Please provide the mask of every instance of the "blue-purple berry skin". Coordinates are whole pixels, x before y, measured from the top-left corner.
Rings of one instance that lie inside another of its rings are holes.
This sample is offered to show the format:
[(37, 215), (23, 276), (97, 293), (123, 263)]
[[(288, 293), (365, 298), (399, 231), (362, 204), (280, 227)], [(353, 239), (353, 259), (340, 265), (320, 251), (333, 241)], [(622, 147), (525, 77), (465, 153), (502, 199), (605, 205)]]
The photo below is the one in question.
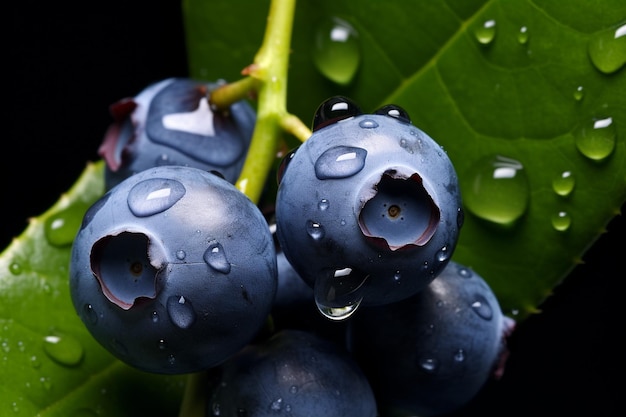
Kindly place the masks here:
[(111, 189), (87, 211), (73, 245), (70, 269), (70, 293), (76, 311), (94, 338), (121, 360), (141, 370), (166, 374), (195, 372), (217, 365), (247, 344), (264, 325), (273, 304), (277, 285), (276, 257), (271, 233), (265, 219), (255, 204), (223, 178), (197, 168), (177, 166), (160, 166), (137, 173)]
[(215, 377), (210, 386), (206, 417), (226, 416), (269, 417), (280, 415), (294, 417), (377, 417), (377, 406), (369, 382), (352, 357), (346, 352), (344, 347), (307, 331), (292, 329), (286, 329), (278, 332), (268, 339), (249, 346), (211, 372)]
[(513, 320), (503, 315), (495, 295), (483, 278), (474, 271), (452, 260), (440, 275), (426, 288), (419, 293), (405, 300), (384, 306), (363, 307), (349, 322), (349, 348), (371, 382), (381, 411), (385, 415), (400, 417), (442, 415), (458, 410), (476, 396), (488, 380), (502, 370), (507, 351), (506, 338), (514, 326)]
[(281, 173), (276, 205), (277, 234), (283, 251), (293, 266), (308, 284), (322, 290), (315, 295), (332, 305), (331, 293), (357, 293), (362, 305), (378, 305), (401, 300), (419, 292), (442, 271), (454, 252), (463, 220), (458, 179), (454, 166), (443, 148), (424, 132), (412, 125), (403, 111), (398, 118), (385, 114), (361, 114), (344, 114), (336, 121), (322, 112), (320, 124), (310, 138), (289, 155)]
[(120, 100), (110, 107), (115, 122), (109, 128), (99, 149), (99, 153), (106, 162), (105, 181), (108, 190), (129, 176), (155, 166), (168, 165), (177, 165), (194, 167), (209, 171), (216, 171), (231, 183), (235, 182), (244, 163), (256, 120), (255, 110), (243, 99), (231, 105), (227, 111), (214, 111), (209, 104), (210, 92), (220, 84), (179, 77), (165, 79), (151, 84), (134, 97)]

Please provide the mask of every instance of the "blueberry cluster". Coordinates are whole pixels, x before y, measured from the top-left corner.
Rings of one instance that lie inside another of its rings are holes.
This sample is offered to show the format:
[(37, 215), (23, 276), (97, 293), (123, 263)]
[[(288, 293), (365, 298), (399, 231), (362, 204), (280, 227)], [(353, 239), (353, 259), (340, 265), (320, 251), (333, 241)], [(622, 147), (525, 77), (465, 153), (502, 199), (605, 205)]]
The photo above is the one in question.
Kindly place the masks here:
[(458, 180), (453, 164), (439, 144), (411, 123), (408, 113), (398, 105), (389, 105), (367, 114), (347, 97), (333, 96), (317, 107), (311, 137), (283, 158), (278, 171), (278, 186), (271, 212), (263, 211), (234, 185), (245, 159), (256, 115), (245, 102), (236, 103), (226, 112), (216, 112), (208, 105), (213, 84), (183, 79), (168, 79), (151, 85), (134, 98), (120, 101), (110, 108), (116, 119), (99, 149), (106, 163), (106, 193), (86, 213), (72, 249), (70, 291), (76, 311), (93, 337), (121, 361), (144, 371), (162, 374), (207, 373), (206, 415), (271, 416), (284, 412), (294, 416), (435, 416), (458, 409), (471, 400), (490, 377), (501, 370), (506, 336), (514, 324), (503, 314), (488, 284), (475, 272), (451, 259), (464, 221)]

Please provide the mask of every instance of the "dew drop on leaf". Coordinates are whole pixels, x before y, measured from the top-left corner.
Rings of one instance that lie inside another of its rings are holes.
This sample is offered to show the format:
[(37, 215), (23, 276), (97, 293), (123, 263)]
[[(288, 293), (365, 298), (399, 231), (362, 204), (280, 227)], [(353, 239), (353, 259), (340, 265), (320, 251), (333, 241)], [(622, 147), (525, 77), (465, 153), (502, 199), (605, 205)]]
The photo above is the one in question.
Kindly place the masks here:
[(614, 73), (623, 67), (626, 62), (626, 24), (619, 27), (602, 31), (595, 34), (590, 40), (588, 46), (588, 54), (593, 65), (601, 72), (606, 74), (610, 74)]
[(573, 94), (574, 99), (577, 101), (581, 101), (584, 97), (584, 87), (582, 86), (578, 86), (575, 90)]
[(583, 155), (592, 160), (599, 161), (603, 160), (609, 156), (613, 151), (615, 147), (616, 137), (616, 130), (611, 117), (605, 118), (593, 119), (581, 125), (575, 133), (575, 142), (578, 149)]
[(67, 334), (57, 334), (56, 333), (44, 337), (43, 348), (46, 354), (53, 360), (61, 365), (70, 366), (74, 366), (80, 363), (84, 354), (84, 349), (81, 343), (73, 337)]
[(520, 44), (524, 44), (528, 43), (529, 37), (528, 29), (526, 26), (522, 26), (519, 30), (519, 31), (517, 35), (517, 39)]
[(571, 194), (574, 189), (575, 185), (575, 179), (571, 171), (565, 171), (555, 178), (552, 183), (552, 187), (555, 193), (560, 196), (565, 197)]
[(474, 35), (476, 39), (480, 44), (487, 45), (491, 43), (494, 39), (496, 34), (496, 20), (491, 19), (484, 22), (479, 26), (474, 29)]
[(361, 55), (359, 41), (357, 32), (349, 23), (342, 19), (335, 17), (331, 17), (320, 22), (316, 27), (312, 52), (312, 56), (314, 64), (320, 73), (330, 80), (341, 85), (347, 85), (352, 81), (359, 67), (361, 59)]
[(22, 265), (18, 262), (12, 262), (9, 266), (9, 271), (14, 275), (19, 275), (21, 274), (23, 270)]
[(567, 212), (563, 211), (559, 211), (553, 215), (551, 219), (551, 223), (554, 229), (561, 232), (567, 231), (571, 225), (571, 216)]
[(86, 208), (79, 204), (80, 205), (72, 205), (67, 208), (57, 212), (47, 218), (44, 224), (44, 232), (47, 242), (53, 246), (60, 247), (70, 245), (73, 241), (77, 232), (79, 229), (82, 222), (82, 218)]
[(464, 175), (460, 176), (462, 191), (466, 208), (479, 218), (498, 225), (509, 226), (513, 224), (524, 215), (528, 207), (530, 195), (528, 181), (522, 163), (512, 158), (497, 155), (478, 160)]

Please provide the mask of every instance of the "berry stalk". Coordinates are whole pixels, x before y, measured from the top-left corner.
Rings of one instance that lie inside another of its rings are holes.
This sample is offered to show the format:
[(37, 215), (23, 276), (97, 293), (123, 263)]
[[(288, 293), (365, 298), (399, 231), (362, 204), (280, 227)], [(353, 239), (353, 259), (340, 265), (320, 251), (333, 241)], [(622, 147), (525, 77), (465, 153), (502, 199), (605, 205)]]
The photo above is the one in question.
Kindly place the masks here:
[(211, 104), (220, 109), (254, 92), (257, 92), (257, 120), (246, 160), (235, 186), (253, 201), (258, 202), (274, 159), (280, 134), (284, 132), (290, 133), (303, 142), (312, 134), (298, 117), (288, 113), (286, 104), (287, 96), (287, 78), (293, 20), (296, 0), (271, 0), (264, 39), (252, 63), (242, 71), (243, 79), (220, 87), (212, 93)]

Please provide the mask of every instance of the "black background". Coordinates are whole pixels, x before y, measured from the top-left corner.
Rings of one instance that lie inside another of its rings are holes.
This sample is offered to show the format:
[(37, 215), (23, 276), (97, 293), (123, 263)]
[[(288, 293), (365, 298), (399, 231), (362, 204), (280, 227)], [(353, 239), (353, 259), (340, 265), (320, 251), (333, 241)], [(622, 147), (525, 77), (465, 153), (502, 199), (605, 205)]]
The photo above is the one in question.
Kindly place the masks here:
[[(14, 2), (8, 60), (5, 52), (4, 66), (13, 70), (5, 80), (11, 93), (3, 108), (8, 109), (11, 129), (2, 144), (2, 228), (0, 248), (4, 248), (26, 227), (28, 218), (43, 213), (73, 184), (85, 167), (86, 161), (98, 160), (96, 151), (111, 120), (107, 107), (118, 99), (136, 94), (149, 83), (166, 77), (187, 75), (186, 55), (180, 3), (176, 2), (141, 2), (114, 0), (89, 4), (54, 2)], [(543, 305), (543, 312), (519, 324), (510, 342), (511, 353), (503, 380), (488, 383), (478, 397), (456, 415), (565, 415), (570, 413), (606, 416), (616, 415), (620, 401), (617, 382), (624, 377), (623, 300), (624, 260), (619, 258), (626, 255), (625, 223), (621, 215), (608, 225), (609, 233), (601, 237), (584, 257), (586, 263), (578, 267)]]

